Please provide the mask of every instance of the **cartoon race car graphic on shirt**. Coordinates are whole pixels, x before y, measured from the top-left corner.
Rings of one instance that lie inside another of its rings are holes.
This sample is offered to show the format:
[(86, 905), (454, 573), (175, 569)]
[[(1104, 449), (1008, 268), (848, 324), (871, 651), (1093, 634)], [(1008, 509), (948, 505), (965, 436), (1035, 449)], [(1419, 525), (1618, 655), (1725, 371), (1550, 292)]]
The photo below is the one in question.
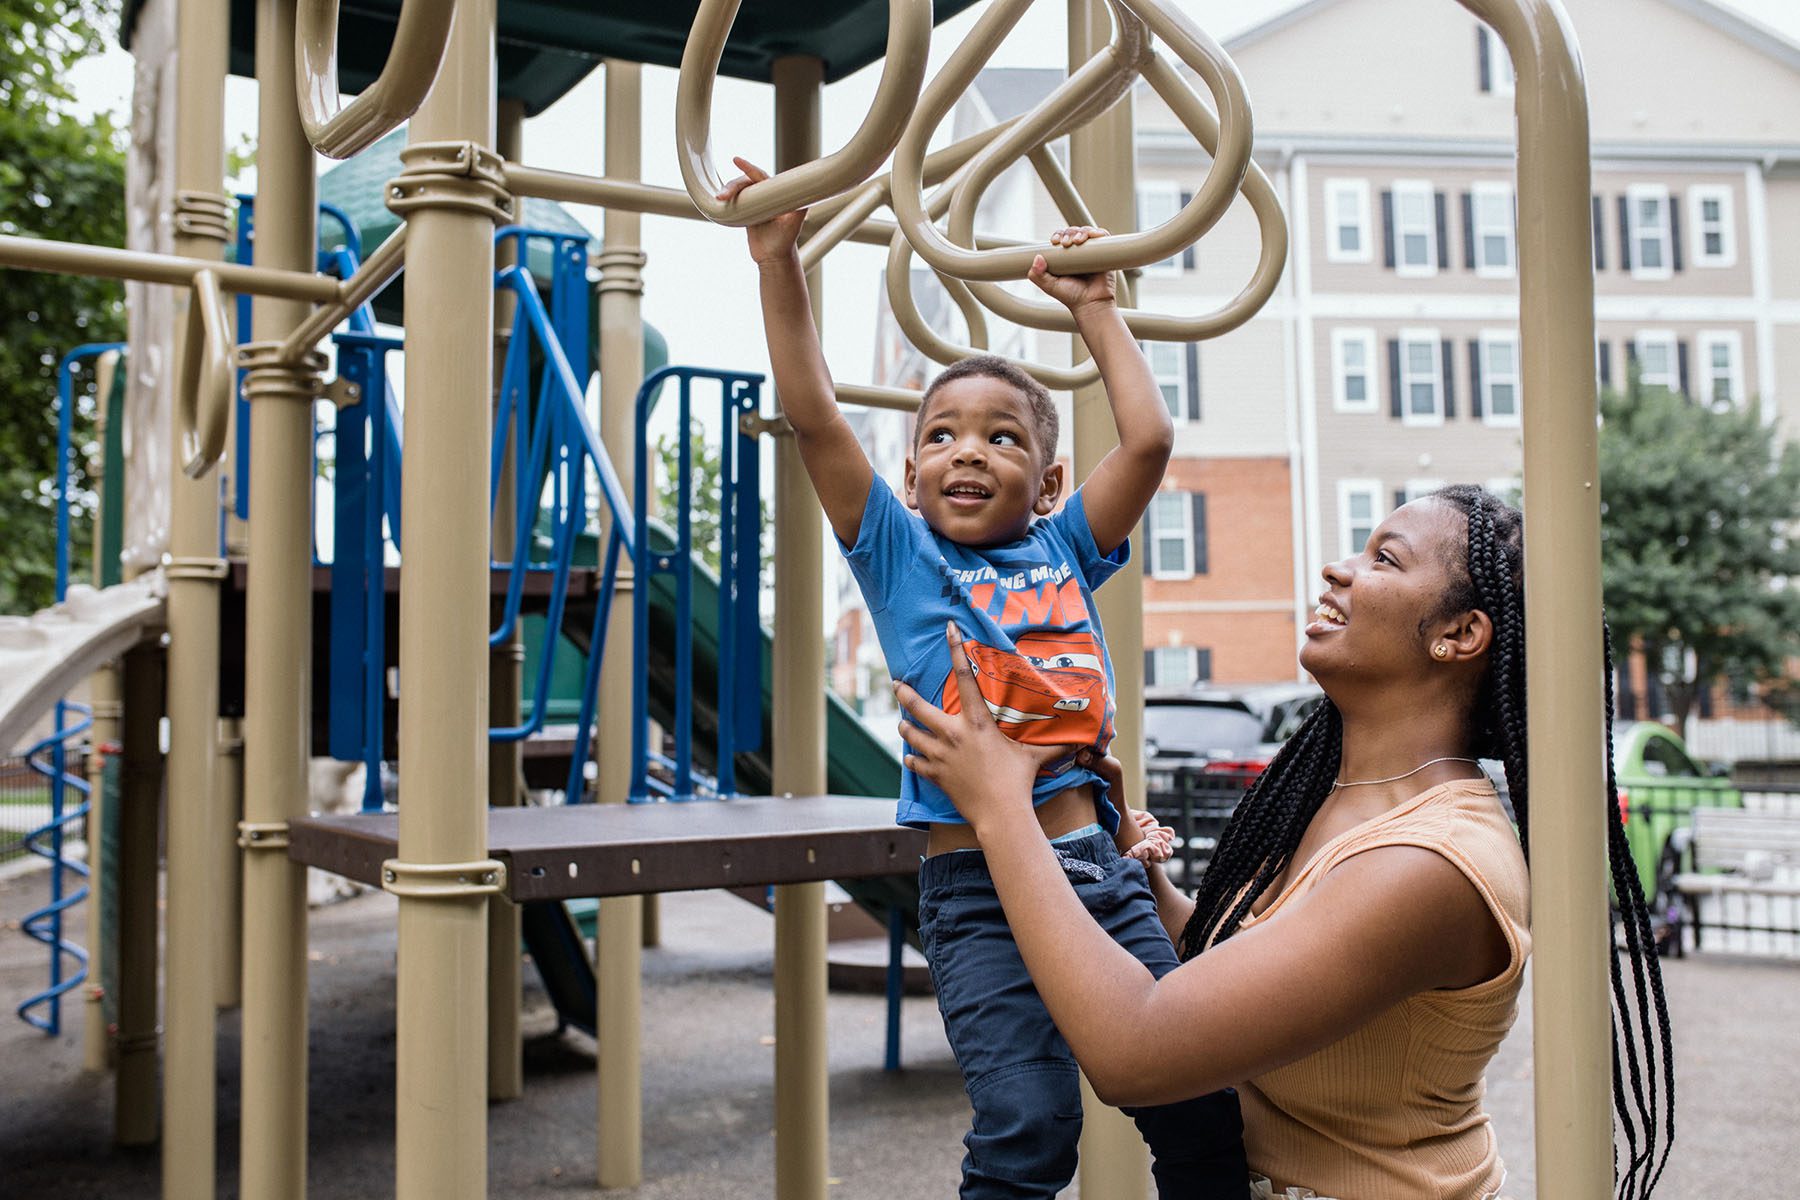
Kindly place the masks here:
[[(965, 639), (963, 645), (977, 686), (1000, 729), (1019, 742), (1038, 745), (1102, 745), (1111, 739), (1104, 665), (1099, 644), (1093, 634), (1032, 632), (1019, 635), (1012, 652)], [(951, 715), (961, 711), (961, 696), (952, 674), (946, 678), (942, 708)]]

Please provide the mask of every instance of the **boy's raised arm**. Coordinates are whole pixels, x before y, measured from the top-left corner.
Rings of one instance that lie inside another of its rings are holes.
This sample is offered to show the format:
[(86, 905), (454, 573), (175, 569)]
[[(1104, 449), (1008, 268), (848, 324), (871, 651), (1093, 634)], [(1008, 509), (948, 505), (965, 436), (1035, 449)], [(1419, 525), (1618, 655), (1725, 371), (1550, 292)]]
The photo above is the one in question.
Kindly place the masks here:
[[(1171, 418), (1144, 354), (1118, 312), (1110, 273), (1061, 277), (1050, 274), (1044, 256), (1037, 257), (1029, 276), (1042, 291), (1068, 306), (1080, 333), (1099, 368), (1119, 436), (1119, 444), (1099, 462), (1082, 485), (1087, 518), (1098, 549), (1105, 556), (1122, 544), (1137, 525), (1162, 482), (1174, 441)], [(1107, 231), (1078, 227), (1059, 230), (1050, 239), (1057, 246), (1076, 246)]]
[[(804, 213), (791, 211), (747, 229), (752, 257), (759, 270), (761, 305), (775, 386), (802, 460), (826, 516), (836, 536), (847, 546), (856, 543), (874, 472), (858, 440), (838, 409), (831, 375), (823, 354), (795, 244)], [(766, 173), (740, 157), (734, 160), (745, 174), (728, 184), (720, 199), (728, 199), (750, 184), (767, 178)]]

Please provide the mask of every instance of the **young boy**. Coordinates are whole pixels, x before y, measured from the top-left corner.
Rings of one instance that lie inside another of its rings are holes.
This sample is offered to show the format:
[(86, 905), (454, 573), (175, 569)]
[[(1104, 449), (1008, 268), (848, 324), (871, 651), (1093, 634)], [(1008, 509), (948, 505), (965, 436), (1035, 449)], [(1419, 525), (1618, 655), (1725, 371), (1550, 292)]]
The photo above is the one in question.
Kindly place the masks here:
[[(946, 621), (955, 620), (984, 700), (1008, 735), (1037, 745), (1068, 745), (1072, 756), (1041, 771), (1033, 793), (1036, 814), (1072, 882), (1098, 921), (1160, 977), (1178, 964), (1139, 865), (1121, 856), (1113, 841), (1137, 842), (1138, 822), (1126, 821), (1102, 778), (1072, 757), (1078, 745), (1102, 754), (1113, 736), (1112, 671), (1091, 594), (1129, 559), (1128, 536), (1158, 488), (1171, 450), (1172, 423), (1148, 365), (1116, 309), (1110, 274), (1057, 278), (1040, 255), (1030, 273), (1036, 286), (1068, 306), (1103, 376), (1120, 441), (1059, 510), (1064, 468), (1055, 462), (1058, 416), (1049, 392), (1019, 369), (992, 355), (963, 360), (939, 374), (925, 393), (904, 475), (905, 506), (873, 470), (836, 404), (795, 246), (803, 214), (794, 211), (749, 228), (776, 387), (814, 489), (868, 604), (893, 676), (953, 712), (960, 705), (945, 638)], [(1052, 1197), (1073, 1178), (1082, 1114), (1077, 1067), (1030, 981), (971, 830), (945, 793), (906, 770), (897, 819), (928, 830), (928, 851), (920, 871), (920, 931), (945, 1023), (974, 1110), (960, 1193), (963, 1198)], [(1236, 1095), (1221, 1093), (1132, 1113), (1152, 1150), (1160, 1197), (1242, 1199), (1248, 1187)], [(720, 195), (724, 200), (767, 175), (741, 158), (742, 175)], [(1104, 231), (1072, 228), (1052, 237), (1054, 245), (1075, 246)], [(1132, 846), (1139, 856), (1166, 854), (1166, 839)]]

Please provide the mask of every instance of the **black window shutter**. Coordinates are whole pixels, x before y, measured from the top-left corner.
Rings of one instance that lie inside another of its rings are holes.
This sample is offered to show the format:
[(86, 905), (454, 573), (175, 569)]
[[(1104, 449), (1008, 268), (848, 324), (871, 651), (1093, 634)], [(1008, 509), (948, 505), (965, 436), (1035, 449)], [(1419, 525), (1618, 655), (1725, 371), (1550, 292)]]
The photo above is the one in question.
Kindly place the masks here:
[(1689, 357), (1687, 342), (1678, 340), (1676, 345), (1677, 353), (1677, 364), (1678, 390), (1684, 395), (1691, 396), (1689, 385)]
[(1146, 509), (1142, 524), (1142, 570), (1146, 575), (1153, 574), (1153, 561), (1155, 546), (1153, 534), (1153, 522), (1154, 500), (1151, 506)]
[(1612, 372), (1611, 349), (1610, 343), (1604, 340), (1599, 342), (1598, 348), (1600, 385), (1604, 388), (1610, 388), (1612, 383)]
[(1392, 269), (1396, 267), (1396, 256), (1393, 194), (1391, 190), (1383, 190), (1381, 194), (1384, 246), (1384, 263), (1387, 268)]
[(1466, 270), (1474, 270), (1477, 265), (1476, 256), (1474, 206), (1472, 191), (1465, 189), (1461, 195), (1461, 204), (1463, 228), (1463, 243)]
[(1186, 418), (1191, 421), (1198, 421), (1201, 417), (1201, 400), (1198, 343), (1188, 341), (1185, 345), (1186, 394)]
[(1456, 414), (1453, 353), (1454, 344), (1451, 339), (1443, 339), (1441, 343), (1443, 392), (1443, 414), (1446, 419), (1454, 418)]
[(1604, 232), (1603, 225), (1603, 206), (1599, 194), (1593, 194), (1592, 199), (1594, 257), (1594, 266), (1597, 271), (1605, 269)]
[(1654, 719), (1666, 710), (1663, 685), (1654, 663), (1647, 662), (1645, 700), (1646, 716), (1650, 719)]
[(1668, 221), (1671, 252), (1670, 259), (1673, 271), (1681, 272), (1684, 268), (1679, 205), (1672, 195), (1667, 201)]
[[(1182, 251), (1180, 265), (1183, 270), (1190, 271), (1195, 270), (1197, 265), (1196, 250), (1196, 245), (1190, 245)], [(1193, 198), (1193, 192), (1183, 191), (1180, 194), (1180, 204), (1184, 209)]]
[(1492, 78), (1489, 41), (1485, 27), (1478, 25), (1476, 30), (1477, 38), (1479, 89), (1481, 93), (1490, 93), (1492, 89)]
[(1195, 652), (1196, 670), (1196, 677), (1195, 682), (1207, 682), (1211, 680), (1212, 674), (1211, 652), (1210, 648), (1197, 648)]
[(1147, 648), (1144, 652), (1144, 683), (1148, 686), (1156, 684), (1155, 659), (1155, 651)]
[(1390, 388), (1391, 414), (1394, 418), (1402, 418), (1404, 411), (1404, 398), (1402, 394), (1400, 362), (1400, 342), (1396, 339), (1390, 339), (1387, 344)]
[(1434, 193), (1436, 225), (1438, 266), (1440, 270), (1448, 270), (1447, 225), (1447, 198), (1445, 192), (1439, 190)]
[(1632, 260), (1630, 206), (1628, 197), (1621, 195), (1618, 199), (1620, 255), (1620, 269), (1626, 271), (1632, 270)]
[(1396, 488), (1393, 493), (1393, 508), (1397, 510), (1402, 507), (1407, 503), (1407, 494), (1405, 488)]
[(1616, 696), (1617, 716), (1621, 719), (1636, 719), (1638, 715), (1637, 697), (1633, 685), (1628, 657), (1626, 662), (1616, 668), (1617, 683)]
[(1710, 719), (1714, 717), (1713, 694), (1713, 686), (1709, 683), (1705, 683), (1699, 688), (1697, 697), (1698, 707), (1697, 716), (1702, 719)]
[(1193, 569), (1195, 574), (1204, 574), (1208, 572), (1208, 543), (1206, 517), (1206, 497), (1204, 493), (1196, 492), (1191, 495), (1193, 537)]
[(1478, 339), (1469, 339), (1467, 344), (1470, 366), (1471, 402), (1471, 415), (1476, 418), (1484, 417), (1484, 399), (1482, 389), (1482, 373), (1480, 343)]

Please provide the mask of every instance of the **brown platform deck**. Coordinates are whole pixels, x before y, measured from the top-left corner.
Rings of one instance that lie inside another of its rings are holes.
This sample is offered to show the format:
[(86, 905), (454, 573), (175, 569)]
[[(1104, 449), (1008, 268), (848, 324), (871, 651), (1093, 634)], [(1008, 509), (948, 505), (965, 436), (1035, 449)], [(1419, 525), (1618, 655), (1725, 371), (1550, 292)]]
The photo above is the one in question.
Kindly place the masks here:
[[(626, 805), (584, 805), (493, 809), (489, 812), (489, 855), (508, 866), (508, 894), (515, 902), (877, 877), (914, 872), (925, 846), (924, 832), (894, 825), (894, 801), (862, 797), (824, 796)], [(291, 824), (289, 856), (294, 860), (379, 887), (382, 861), (397, 856), (398, 814), (309, 817)]]

